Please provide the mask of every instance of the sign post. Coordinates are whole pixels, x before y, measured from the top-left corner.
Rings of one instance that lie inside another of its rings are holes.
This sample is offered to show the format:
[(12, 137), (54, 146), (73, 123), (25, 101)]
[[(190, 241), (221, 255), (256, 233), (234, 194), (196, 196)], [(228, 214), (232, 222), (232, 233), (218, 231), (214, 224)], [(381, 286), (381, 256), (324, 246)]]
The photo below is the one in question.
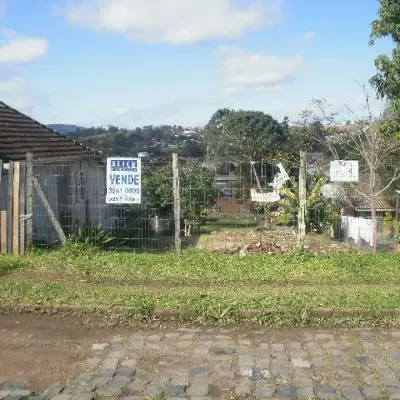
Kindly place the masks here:
[(106, 204), (141, 204), (141, 160), (138, 158), (132, 158), (112, 157), (107, 159), (107, 187)]

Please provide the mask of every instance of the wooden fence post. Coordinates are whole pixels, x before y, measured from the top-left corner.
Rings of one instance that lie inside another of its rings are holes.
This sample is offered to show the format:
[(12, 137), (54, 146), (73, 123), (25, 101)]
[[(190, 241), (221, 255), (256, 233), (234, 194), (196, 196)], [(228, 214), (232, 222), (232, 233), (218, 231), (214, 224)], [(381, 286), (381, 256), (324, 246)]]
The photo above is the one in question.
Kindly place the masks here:
[(0, 253), (2, 254), (6, 254), (7, 252), (7, 214), (5, 210), (3, 210), (3, 190), (2, 182), (3, 166), (3, 162), (4, 161), (0, 160), (0, 214)]
[(33, 246), (33, 153), (27, 153), (26, 160), (27, 160), (26, 167), (26, 213), (27, 217), (26, 224), (26, 245), (27, 251), (31, 251)]
[(3, 210), (1, 210), (0, 215), (1, 237), (0, 250), (1, 254), (7, 254), (7, 211)]
[(26, 181), (25, 183), (26, 175), (26, 163), (21, 161), (20, 174), (19, 197), (19, 254), (24, 256), (25, 252), (25, 240), (26, 228), (25, 230), (26, 224), (26, 212), (25, 208), (26, 202)]
[(172, 165), (173, 173), (173, 186), (174, 208), (175, 232), (175, 245), (176, 252), (179, 256), (182, 252), (181, 237), (181, 217), (180, 188), (179, 173), (178, 158), (178, 154), (173, 152), (173, 161)]
[(300, 153), (299, 183), (299, 203), (298, 218), (297, 241), (297, 246), (299, 250), (304, 250), (305, 243), (306, 229), (306, 219), (307, 197), (306, 189), (307, 163), (307, 156), (306, 152), (302, 151)]
[(14, 173), (14, 162), (10, 160), (9, 164), (8, 175), (7, 189), (8, 193), (7, 204), (7, 253), (12, 253), (13, 247), (13, 185), (14, 177), (13, 179)]
[(21, 165), (19, 161), (14, 163), (13, 188), (13, 212), (12, 216), (13, 224), (12, 222), (13, 228), (12, 248), (12, 252), (15, 256), (20, 254), (20, 249), (19, 242), (20, 238), (19, 234), (20, 222), (20, 175)]

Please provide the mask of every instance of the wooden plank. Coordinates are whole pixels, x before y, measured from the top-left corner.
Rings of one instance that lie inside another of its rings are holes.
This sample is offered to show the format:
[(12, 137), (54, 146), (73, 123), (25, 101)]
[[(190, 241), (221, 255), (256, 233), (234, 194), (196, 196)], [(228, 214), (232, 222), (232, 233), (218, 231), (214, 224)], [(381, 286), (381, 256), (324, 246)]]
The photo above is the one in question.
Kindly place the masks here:
[(0, 160), (0, 207), (2, 207), (2, 198), (3, 194), (2, 189), (2, 182), (3, 166), (3, 162), (4, 161)]
[(26, 157), (27, 162), (26, 165), (26, 213), (27, 217), (26, 226), (26, 247), (27, 251), (31, 251), (33, 246), (33, 153), (28, 153)]
[(20, 206), (19, 202), (20, 198), (20, 162), (14, 162), (13, 189), (13, 210), (12, 221), (13, 226), (12, 249), (12, 253), (15, 255), (19, 255), (19, 242), (20, 236), (19, 238), (20, 216)]
[(13, 184), (14, 166), (14, 162), (9, 162), (8, 177), (7, 186), (8, 190), (7, 209), (7, 252), (11, 254), (12, 252), (13, 225)]
[(20, 215), (19, 224), (19, 254), (24, 256), (25, 252), (25, 239), (26, 229), (25, 231), (26, 224), (25, 205), (26, 201), (25, 196), (25, 190), (26, 164), (22, 161), (20, 169), (20, 188), (19, 197), (20, 195), (19, 202), (19, 217)]
[(1, 231), (0, 242), (0, 250), (1, 254), (7, 254), (7, 211), (3, 210), (1, 211), (0, 212), (0, 227)]
[(65, 244), (67, 239), (59, 222), (55, 215), (53, 210), (42, 189), (40, 183), (34, 175), (32, 179), (35, 188), (44, 206), (45, 210), (49, 217), (51, 222), (55, 229), (62, 243)]
[(173, 172), (173, 186), (174, 208), (175, 232), (175, 245), (176, 252), (179, 256), (182, 252), (181, 239), (181, 214), (180, 191), (179, 171), (178, 160), (178, 154), (173, 152), (173, 162), (172, 166)]

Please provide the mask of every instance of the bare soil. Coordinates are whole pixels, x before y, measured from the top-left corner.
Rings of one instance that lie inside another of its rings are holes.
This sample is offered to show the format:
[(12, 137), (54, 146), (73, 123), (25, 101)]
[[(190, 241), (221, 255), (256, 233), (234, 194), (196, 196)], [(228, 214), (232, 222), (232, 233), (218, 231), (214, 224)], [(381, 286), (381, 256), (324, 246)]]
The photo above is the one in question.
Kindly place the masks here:
[(116, 329), (87, 327), (80, 326), (68, 320), (63, 320), (46, 316), (9, 314), (11, 315), (0, 315), (0, 382), (14, 381), (18, 380), (28, 382), (30, 390), (39, 391), (59, 382), (71, 380), (81, 373), (85, 371), (85, 360), (90, 356), (92, 344), (96, 342), (107, 342), (115, 333)]
[[(221, 229), (210, 234), (201, 236), (196, 246), (211, 252), (222, 254), (232, 254), (239, 253), (243, 250), (248, 253), (263, 253), (268, 254), (285, 253), (294, 251), (296, 247), (296, 235), (293, 229), (284, 227), (277, 227), (270, 230), (261, 228)], [(306, 246), (309, 250), (324, 254), (341, 252), (342, 253), (353, 253), (358, 251), (344, 243), (332, 240), (327, 234), (308, 234), (306, 238)]]

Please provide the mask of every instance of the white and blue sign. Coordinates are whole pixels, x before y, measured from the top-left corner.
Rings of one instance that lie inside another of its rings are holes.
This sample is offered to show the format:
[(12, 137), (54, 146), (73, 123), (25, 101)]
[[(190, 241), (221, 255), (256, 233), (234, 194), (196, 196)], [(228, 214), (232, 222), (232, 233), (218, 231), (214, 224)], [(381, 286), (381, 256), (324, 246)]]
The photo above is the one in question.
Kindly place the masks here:
[(141, 204), (141, 162), (140, 158), (129, 158), (113, 157), (111, 158), (107, 158), (107, 189), (106, 204)]

